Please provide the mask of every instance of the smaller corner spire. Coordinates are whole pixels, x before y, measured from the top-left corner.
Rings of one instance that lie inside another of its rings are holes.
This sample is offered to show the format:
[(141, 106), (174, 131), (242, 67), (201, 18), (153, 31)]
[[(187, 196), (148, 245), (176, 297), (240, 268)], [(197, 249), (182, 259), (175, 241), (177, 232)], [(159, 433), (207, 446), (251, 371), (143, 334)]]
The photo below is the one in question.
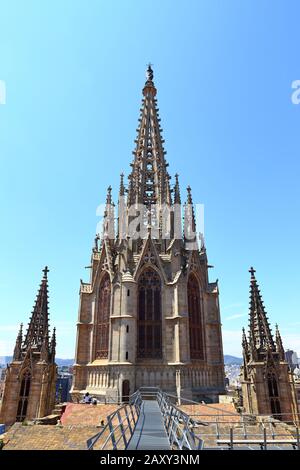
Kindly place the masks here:
[(276, 329), (275, 334), (276, 345), (276, 349), (279, 354), (280, 360), (285, 360), (285, 354), (282, 341), (281, 335), (279, 329), (278, 325), (276, 322), (275, 329)]
[(56, 329), (54, 326), (53, 331), (50, 346), (50, 359), (53, 364), (55, 360), (56, 348)]
[(123, 171), (120, 175), (120, 183), (119, 196), (124, 196), (125, 194), (124, 178), (124, 174)]
[(111, 184), (107, 189), (106, 204), (112, 204), (112, 198), (111, 194), (112, 190)]
[(105, 212), (104, 210), (103, 229), (103, 237), (102, 235), (103, 240), (106, 239), (110, 240), (112, 242), (115, 238), (114, 216), (114, 204), (112, 200), (112, 188), (110, 185), (107, 189), (106, 203)]
[(187, 203), (189, 204), (193, 204), (191, 190), (190, 184), (187, 188)]
[(249, 270), (251, 275), (250, 284), (250, 300), (249, 323), (251, 344), (256, 350), (256, 352), (263, 353), (269, 348), (275, 353), (275, 345), (268, 320), (265, 310), (264, 303), (261, 296), (259, 287), (255, 277), (255, 271), (252, 266)]
[(38, 292), (28, 326), (27, 333), (26, 333), (23, 346), (27, 348), (35, 346), (40, 353), (41, 349), (44, 337), (48, 329), (49, 316), (48, 307), (48, 280), (47, 275), (49, 271), (48, 267), (46, 265), (43, 271), (43, 276)]
[(246, 334), (244, 326), (242, 329), (242, 344), (244, 348), (244, 345), (248, 345), (247, 337)]
[(174, 204), (181, 204), (180, 188), (179, 181), (179, 176), (176, 172), (175, 177), (174, 195)]
[(21, 323), (20, 326), (16, 341), (13, 357), (13, 360), (17, 361), (21, 360), (22, 352), (23, 333), (23, 323)]
[(242, 345), (244, 356), (248, 361), (249, 355), (249, 347), (247, 338), (244, 326), (242, 329)]
[(198, 243), (196, 231), (196, 223), (193, 204), (192, 196), (191, 192), (191, 188), (189, 185), (187, 188), (187, 199), (186, 203), (184, 207), (184, 235), (186, 240), (188, 240), (193, 243), (195, 247), (194, 249), (198, 249)]

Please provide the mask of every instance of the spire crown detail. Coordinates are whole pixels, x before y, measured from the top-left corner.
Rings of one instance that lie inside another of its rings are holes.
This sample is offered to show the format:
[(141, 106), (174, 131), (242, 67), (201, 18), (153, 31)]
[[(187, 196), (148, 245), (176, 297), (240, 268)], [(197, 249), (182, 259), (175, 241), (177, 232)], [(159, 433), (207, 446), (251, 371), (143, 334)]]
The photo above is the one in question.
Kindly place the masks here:
[(43, 276), (30, 320), (24, 342), (24, 347), (36, 347), (39, 352), (42, 346), (45, 334), (48, 334), (49, 325), (48, 322), (48, 281), (47, 274), (49, 271), (47, 265), (43, 270), (44, 275)]
[(250, 282), (250, 300), (249, 323), (249, 344), (251, 351), (252, 357), (257, 358), (262, 354), (266, 354), (267, 351), (276, 352), (276, 348), (271, 328), (270, 327), (262, 298), (260, 292), (260, 290), (255, 277), (255, 270), (252, 266), (249, 270), (251, 275)]

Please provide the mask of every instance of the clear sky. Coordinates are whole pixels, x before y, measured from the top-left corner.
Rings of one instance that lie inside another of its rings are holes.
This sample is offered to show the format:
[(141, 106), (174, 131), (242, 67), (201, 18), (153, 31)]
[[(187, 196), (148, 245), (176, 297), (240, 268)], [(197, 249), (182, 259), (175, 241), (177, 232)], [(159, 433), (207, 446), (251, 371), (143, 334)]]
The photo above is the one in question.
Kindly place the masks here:
[(146, 65), (149, 61), (153, 64), (170, 174), (179, 173), (182, 197), (188, 184), (192, 187), (194, 202), (205, 204), (205, 237), (209, 261), (214, 267), (210, 272), (210, 280), (219, 279), (221, 311), (225, 354), (241, 355), (241, 327), (248, 324), (249, 266), (254, 265), (272, 327), (278, 321), (286, 348), (294, 348), (300, 355), (299, 280), (300, 253), (299, 142), (300, 106), (291, 103), (292, 81), (300, 79), (299, 30), (300, 5), (299, 1), (254, 0), (196, 1), (142, 0), (34, 1), (0, 0), (0, 79), (6, 84), (6, 105), (0, 105), (0, 196), (1, 218), (0, 243), (0, 356), (12, 353), (19, 323), (28, 321), (44, 266), (49, 264), (50, 304), (51, 326), (57, 325), (58, 357), (74, 357), (80, 278), (88, 281), (88, 266), (97, 223), (96, 207), (105, 200), (107, 186), (111, 184), (116, 199), (121, 171), (128, 175), (133, 150)]

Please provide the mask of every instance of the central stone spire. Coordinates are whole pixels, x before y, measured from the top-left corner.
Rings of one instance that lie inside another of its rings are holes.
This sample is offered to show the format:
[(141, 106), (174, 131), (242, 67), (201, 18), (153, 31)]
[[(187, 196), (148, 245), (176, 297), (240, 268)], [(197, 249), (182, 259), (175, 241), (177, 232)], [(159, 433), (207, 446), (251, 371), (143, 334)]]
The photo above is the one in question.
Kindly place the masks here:
[(170, 177), (167, 171), (168, 165), (165, 160), (165, 152), (163, 146), (164, 141), (161, 134), (160, 120), (157, 105), (157, 101), (155, 98), (157, 92), (153, 80), (153, 71), (149, 63), (146, 75), (147, 79), (143, 91), (143, 95), (142, 106), (140, 110), (139, 126), (137, 130), (136, 148), (133, 153), (134, 157), (131, 174), (129, 176), (129, 190), (128, 205), (137, 204), (143, 204), (147, 206), (164, 204), (171, 205), (171, 198), (169, 181)]

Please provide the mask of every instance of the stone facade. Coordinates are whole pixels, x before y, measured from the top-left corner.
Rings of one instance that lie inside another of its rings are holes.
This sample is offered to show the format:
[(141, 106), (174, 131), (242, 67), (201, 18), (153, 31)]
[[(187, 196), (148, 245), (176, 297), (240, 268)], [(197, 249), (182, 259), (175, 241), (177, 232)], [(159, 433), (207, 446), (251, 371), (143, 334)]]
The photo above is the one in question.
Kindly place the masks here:
[(54, 329), (51, 341), (49, 343), (48, 308), (48, 294), (47, 275), (48, 269), (45, 268), (43, 277), (32, 314), (26, 335), (23, 341), (22, 324), (17, 338), (14, 353), (13, 360), (7, 367), (0, 413), (0, 422), (9, 426), (18, 421), (30, 420), (43, 417), (47, 415), (53, 410), (55, 402), (56, 367), (55, 361), (55, 350), (56, 342)]
[[(132, 171), (128, 178), (128, 187), (125, 187), (123, 174), (121, 178), (118, 203), (118, 225), (114, 226), (114, 207), (110, 186), (108, 190), (102, 236), (96, 236), (91, 259), (91, 274), (89, 283), (81, 283), (73, 384), (71, 392), (75, 400), (87, 391), (100, 398), (122, 400), (142, 386), (156, 386), (175, 394), (200, 400), (216, 401), (219, 393), (224, 393), (224, 372), (220, 317), (218, 284), (209, 282), (206, 250), (203, 241), (199, 242), (196, 232), (195, 219), (191, 190), (188, 186), (187, 200), (184, 206), (184, 233), (182, 233), (181, 200), (178, 175), (175, 176), (175, 184), (171, 188), (163, 144), (152, 70), (149, 66), (143, 93), (143, 98)], [(134, 220), (133, 209), (142, 206), (139, 226), (132, 229)]]
[(280, 334), (277, 325), (275, 339), (273, 337), (258, 286), (254, 275), (255, 271), (251, 267), (250, 304), (250, 313), (249, 336), (248, 340), (243, 330), (243, 352), (244, 362), (241, 371), (241, 380), (244, 410), (248, 413), (258, 415), (272, 415), (276, 418), (285, 421), (298, 421), (298, 407), (293, 374), (285, 358), (285, 354)]

